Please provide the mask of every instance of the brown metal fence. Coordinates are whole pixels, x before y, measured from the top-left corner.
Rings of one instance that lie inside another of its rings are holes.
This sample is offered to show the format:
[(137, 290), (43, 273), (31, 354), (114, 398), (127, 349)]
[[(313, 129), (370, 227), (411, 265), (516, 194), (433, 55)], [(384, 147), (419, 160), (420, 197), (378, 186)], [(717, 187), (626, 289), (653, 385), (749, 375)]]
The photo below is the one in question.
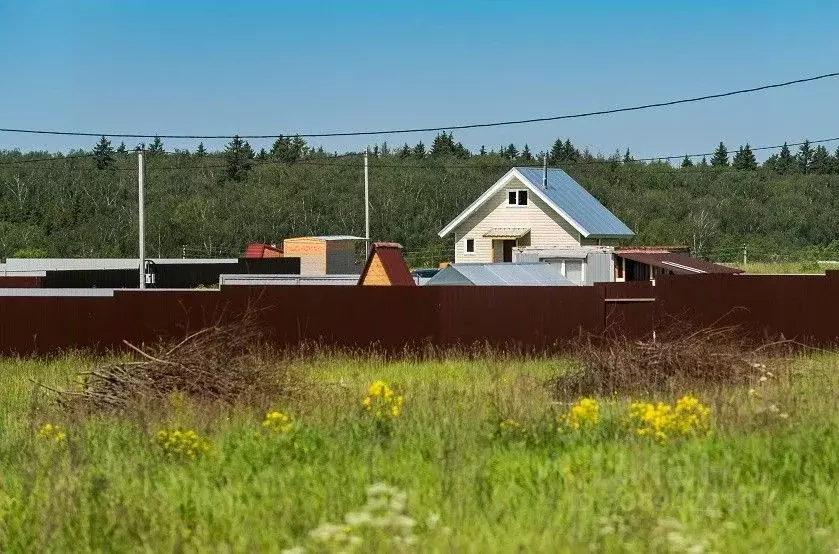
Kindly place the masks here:
[(424, 346), (488, 345), (492, 347), (544, 351), (556, 349), (581, 334), (609, 334), (641, 338), (651, 335), (654, 329), (683, 322), (695, 325), (738, 324), (745, 333), (774, 338), (783, 337), (819, 345), (832, 345), (839, 342), (839, 271), (825, 276), (763, 276), (713, 275), (666, 277), (652, 283), (614, 283), (585, 287), (358, 287), (277, 286), (273, 287), (233, 286), (214, 291), (116, 291), (113, 297), (0, 296), (0, 354), (45, 354), (76, 348), (104, 351), (121, 347), (123, 339), (139, 345), (164, 337), (177, 338), (221, 319), (234, 317), (248, 310), (256, 312), (271, 341), (281, 347), (311, 342), (344, 348), (379, 348), (391, 351)]

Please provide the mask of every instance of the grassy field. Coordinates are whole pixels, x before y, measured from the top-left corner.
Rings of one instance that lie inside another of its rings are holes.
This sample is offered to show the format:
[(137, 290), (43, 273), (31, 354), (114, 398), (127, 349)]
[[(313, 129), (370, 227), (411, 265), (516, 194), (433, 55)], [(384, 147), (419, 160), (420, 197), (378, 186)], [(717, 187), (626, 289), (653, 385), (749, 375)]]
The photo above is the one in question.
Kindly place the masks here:
[[(168, 406), (127, 417), (72, 417), (32, 393), (31, 378), (56, 386), (72, 386), (74, 373), (95, 362), (78, 356), (46, 361), (3, 360), (0, 396), (0, 552), (109, 552), (303, 552), (357, 551), (362, 552), (839, 552), (839, 356), (822, 354), (796, 358), (787, 372), (766, 374), (745, 386), (685, 390), (664, 398), (599, 397), (596, 417), (584, 410), (567, 419), (572, 404), (549, 396), (544, 382), (576, 364), (572, 359), (458, 358), (435, 362), (388, 362), (378, 358), (317, 355), (292, 362), (290, 369), (301, 389), (260, 408), (199, 406), (175, 395)], [(691, 392), (710, 409), (710, 429), (664, 439), (641, 435), (627, 420), (631, 402), (660, 400), (670, 403)], [(389, 402), (375, 397), (389, 409), (403, 396), (397, 415), (377, 417), (362, 405), (371, 383), (381, 378), (395, 391)], [(162, 447), (159, 430), (194, 430), (199, 436), (185, 439), (183, 455), (174, 440)], [(268, 410), (278, 410), (291, 417), (290, 426), (279, 415), (263, 426)]]
[(815, 260), (811, 261), (785, 262), (750, 262), (743, 267), (742, 264), (732, 264), (738, 267), (745, 269), (746, 273), (755, 274), (824, 274), (826, 270), (835, 270), (839, 269), (839, 264), (820, 264)]

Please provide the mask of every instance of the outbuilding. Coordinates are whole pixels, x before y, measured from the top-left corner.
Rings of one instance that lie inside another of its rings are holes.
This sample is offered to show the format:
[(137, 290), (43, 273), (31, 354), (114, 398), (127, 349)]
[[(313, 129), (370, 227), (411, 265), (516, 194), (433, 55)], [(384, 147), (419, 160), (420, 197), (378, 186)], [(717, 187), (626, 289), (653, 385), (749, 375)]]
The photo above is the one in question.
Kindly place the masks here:
[(501, 263), (480, 264), (462, 263), (454, 263), (441, 270), (424, 285), (427, 286), (445, 286), (449, 285), (472, 286), (575, 286), (572, 282), (565, 277), (559, 274), (547, 263), (517, 263), (513, 264)]

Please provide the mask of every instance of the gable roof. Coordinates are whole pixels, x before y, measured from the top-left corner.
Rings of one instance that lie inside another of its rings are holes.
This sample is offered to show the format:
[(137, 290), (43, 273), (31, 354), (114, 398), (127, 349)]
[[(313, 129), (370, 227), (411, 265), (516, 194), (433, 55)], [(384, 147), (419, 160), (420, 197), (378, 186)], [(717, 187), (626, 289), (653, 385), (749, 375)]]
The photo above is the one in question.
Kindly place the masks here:
[(563, 218), (585, 238), (628, 238), (634, 236), (633, 232), (620, 220), (577, 182), (561, 169), (548, 168), (547, 188), (543, 188), (543, 170), (539, 168), (525, 167), (515, 167), (509, 171), (443, 229), (438, 234), (442, 237), (448, 234), (514, 178), (518, 179), (532, 192)]
[(450, 285), (503, 286), (575, 286), (572, 282), (558, 273), (548, 263), (490, 263), (486, 264), (474, 263), (460, 264), (454, 263), (441, 270), (425, 284), (425, 286)]
[(402, 246), (397, 243), (378, 242), (373, 244), (362, 272), (358, 281), (358, 285), (363, 285), (374, 259), (378, 257), (387, 276), (391, 286), (416, 286), (416, 283), (410, 273), (407, 263), (402, 255)]

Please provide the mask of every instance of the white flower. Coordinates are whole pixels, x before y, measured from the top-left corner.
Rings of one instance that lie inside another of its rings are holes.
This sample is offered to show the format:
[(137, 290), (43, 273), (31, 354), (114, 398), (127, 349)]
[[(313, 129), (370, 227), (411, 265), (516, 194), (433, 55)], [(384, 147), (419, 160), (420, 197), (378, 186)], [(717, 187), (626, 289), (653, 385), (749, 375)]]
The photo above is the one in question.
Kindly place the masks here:
[(759, 378), (760, 383), (761, 382), (765, 382), (767, 381), (767, 377), (764, 375)]
[(366, 525), (370, 523), (373, 519), (370, 513), (365, 511), (360, 512), (351, 512), (347, 513), (344, 517), (345, 522), (349, 525), (355, 527), (361, 527)]
[(281, 550), (281, 554), (304, 554), (306, 553), (306, 549), (300, 546), (296, 546), (289, 548)]
[(435, 512), (431, 512), (427, 517), (426, 524), (429, 529), (434, 529), (440, 524), (441, 518), (440, 514)]

